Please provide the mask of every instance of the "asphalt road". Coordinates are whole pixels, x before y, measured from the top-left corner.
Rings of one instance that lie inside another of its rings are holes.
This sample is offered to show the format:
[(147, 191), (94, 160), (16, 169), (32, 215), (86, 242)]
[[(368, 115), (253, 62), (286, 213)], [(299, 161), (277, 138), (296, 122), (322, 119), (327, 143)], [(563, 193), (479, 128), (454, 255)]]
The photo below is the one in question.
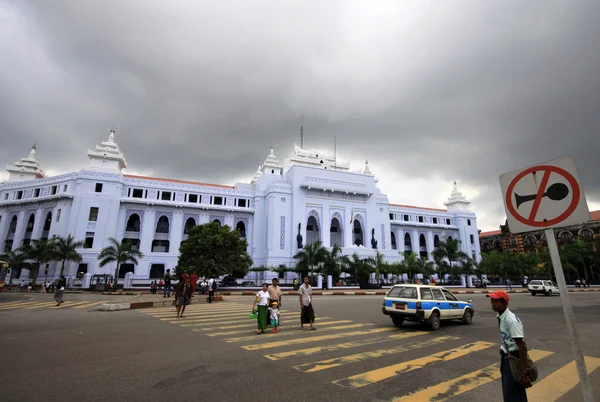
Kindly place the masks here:
[[(27, 309), (31, 294), (0, 294), (1, 401), (159, 401), (168, 400), (245, 401), (385, 401), (404, 400), (501, 401), (501, 389), (494, 364), (498, 362), (499, 337), (495, 315), (484, 295), (472, 295), (476, 311), (473, 324), (447, 323), (437, 332), (430, 332), (426, 326), (405, 323), (402, 328), (394, 328), (390, 319), (381, 313), (382, 296), (321, 296), (314, 299), (318, 330), (299, 331), (298, 298), (290, 296), (283, 299), (281, 332), (274, 334), (255, 335), (253, 322), (247, 318), (252, 300), (247, 297), (227, 297), (226, 302), (191, 305), (185, 319), (175, 319), (174, 308), (111, 312), (87, 311), (93, 308), (51, 307), (50, 295), (34, 295), (37, 301), (50, 304)], [(530, 391), (530, 401), (582, 401), (576, 373), (572, 366), (573, 355), (565, 327), (560, 298), (513, 294), (510, 307), (524, 322), (528, 346), (536, 355), (541, 378)], [(600, 365), (600, 346), (597, 341), (600, 330), (600, 293), (570, 294), (574, 306), (584, 353), (589, 357), (588, 370)], [(81, 306), (101, 300), (91, 296), (74, 295), (70, 301)], [(597, 368), (591, 375), (596, 399), (600, 401), (600, 372)]]

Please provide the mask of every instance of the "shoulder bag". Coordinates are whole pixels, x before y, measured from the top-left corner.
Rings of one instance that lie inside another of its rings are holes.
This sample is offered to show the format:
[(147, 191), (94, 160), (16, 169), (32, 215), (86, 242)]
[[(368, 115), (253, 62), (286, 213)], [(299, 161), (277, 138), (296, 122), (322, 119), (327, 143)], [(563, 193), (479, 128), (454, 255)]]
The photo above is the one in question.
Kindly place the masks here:
[[(513, 378), (515, 382), (520, 383), (522, 379), (521, 367), (520, 358), (512, 355), (509, 350), (508, 346), (503, 338), (504, 346), (508, 352), (506, 358), (510, 368)], [(531, 359), (528, 352), (527, 355), (527, 372), (530, 382), (533, 383), (538, 379), (538, 370), (535, 364)]]

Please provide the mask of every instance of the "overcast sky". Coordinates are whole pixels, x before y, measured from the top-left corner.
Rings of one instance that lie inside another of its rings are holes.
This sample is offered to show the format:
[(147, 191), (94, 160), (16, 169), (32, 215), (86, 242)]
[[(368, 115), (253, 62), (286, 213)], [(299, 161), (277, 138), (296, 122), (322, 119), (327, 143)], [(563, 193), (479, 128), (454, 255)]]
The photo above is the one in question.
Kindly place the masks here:
[(367, 158), (390, 202), (441, 208), (450, 192), (454, 178), (471, 201), (482, 230), (494, 230), (506, 220), (497, 177), (502, 173), (567, 154), (575, 155), (590, 208), (600, 210), (600, 52), (598, 48), (600, 3), (593, 1), (305, 1), (39, 1), (24, 4), (9, 1), (0, 6), (0, 162), (6, 165), (27, 154), (32, 143), (38, 139), (38, 158), (49, 175), (77, 170), (88, 166), (87, 150), (106, 138), (114, 123), (117, 142), (127, 157), (129, 173), (229, 184), (250, 179), (273, 145), (281, 161), (299, 141), (299, 128), (304, 115), (305, 147), (333, 148), (333, 135), (337, 135), (338, 156), (360, 169)]

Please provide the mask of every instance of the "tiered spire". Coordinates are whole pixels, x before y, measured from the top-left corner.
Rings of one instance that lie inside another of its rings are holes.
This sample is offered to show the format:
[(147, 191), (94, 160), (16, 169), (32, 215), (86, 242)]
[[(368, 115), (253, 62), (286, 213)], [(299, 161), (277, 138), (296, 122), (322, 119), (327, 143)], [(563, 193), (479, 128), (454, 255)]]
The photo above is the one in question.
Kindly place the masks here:
[(15, 162), (13, 166), (7, 166), (7, 170), (9, 173), (9, 177), (8, 181), (17, 181), (32, 180), (38, 178), (42, 178), (46, 177), (36, 157), (37, 142), (35, 142), (31, 148), (29, 155), (26, 157), (22, 158), (20, 162)]
[(274, 152), (274, 147), (270, 147), (270, 152), (264, 163), (261, 168), (262, 173), (273, 174), (281, 174), (282, 166), (279, 160)]
[(109, 134), (108, 140), (101, 143), (101, 145), (97, 145), (95, 150), (88, 150), (88, 156), (90, 159), (90, 167), (94, 169), (108, 170), (111, 171), (118, 172), (127, 167), (127, 164), (123, 154), (119, 149), (118, 145), (115, 141), (115, 130), (113, 127)]
[(455, 179), (453, 189), (450, 196), (446, 202), (443, 204), (447, 206), (449, 212), (456, 211), (465, 211), (469, 210), (469, 204), (471, 203), (458, 189), (457, 183)]

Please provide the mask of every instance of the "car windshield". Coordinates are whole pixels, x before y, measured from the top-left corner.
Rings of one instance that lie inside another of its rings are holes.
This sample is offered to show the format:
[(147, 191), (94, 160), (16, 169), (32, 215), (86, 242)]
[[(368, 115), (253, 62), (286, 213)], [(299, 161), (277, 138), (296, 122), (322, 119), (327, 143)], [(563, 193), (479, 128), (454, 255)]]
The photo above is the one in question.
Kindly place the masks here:
[(542, 281), (536, 280), (532, 281), (531, 280), (530, 285), (541, 285), (543, 284)]
[(417, 292), (416, 287), (404, 287), (398, 286), (391, 289), (387, 296), (390, 297), (400, 298), (417, 299)]

